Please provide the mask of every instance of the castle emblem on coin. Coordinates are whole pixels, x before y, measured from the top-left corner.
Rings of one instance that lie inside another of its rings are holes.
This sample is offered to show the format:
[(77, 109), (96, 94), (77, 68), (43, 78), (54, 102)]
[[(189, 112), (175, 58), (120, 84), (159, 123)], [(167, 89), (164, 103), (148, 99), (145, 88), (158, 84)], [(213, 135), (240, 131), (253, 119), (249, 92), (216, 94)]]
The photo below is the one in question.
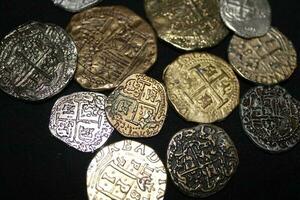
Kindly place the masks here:
[(86, 8), (96, 4), (103, 0), (52, 0), (54, 4), (70, 12), (78, 12)]

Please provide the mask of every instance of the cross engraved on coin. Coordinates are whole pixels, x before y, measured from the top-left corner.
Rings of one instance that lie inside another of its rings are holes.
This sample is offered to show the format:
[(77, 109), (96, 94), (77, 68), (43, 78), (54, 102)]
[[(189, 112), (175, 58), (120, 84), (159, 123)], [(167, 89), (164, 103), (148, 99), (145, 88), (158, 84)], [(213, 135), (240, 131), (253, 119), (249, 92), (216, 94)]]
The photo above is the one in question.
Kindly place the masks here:
[(94, 5), (103, 0), (52, 0), (54, 4), (70, 12), (78, 12), (89, 7)]

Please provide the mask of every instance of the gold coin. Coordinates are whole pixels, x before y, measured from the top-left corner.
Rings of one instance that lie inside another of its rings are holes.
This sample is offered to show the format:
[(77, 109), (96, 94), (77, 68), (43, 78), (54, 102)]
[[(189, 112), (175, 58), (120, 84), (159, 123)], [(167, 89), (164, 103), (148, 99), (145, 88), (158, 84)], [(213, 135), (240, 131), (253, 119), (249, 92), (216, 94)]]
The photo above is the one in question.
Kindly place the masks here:
[(238, 104), (239, 100), (239, 84), (238, 80), (230, 66), (222, 59), (206, 53), (192, 53), (181, 56), (167, 67), (164, 72), (164, 79), (166, 86), (169, 99), (179, 114), (187, 120), (190, 121), (202, 123), (211, 123), (223, 119), (229, 115)]
[(160, 159), (153, 149), (143, 144), (129, 140), (124, 140), (105, 147), (100, 150), (90, 164), (87, 171), (87, 192), (90, 200), (159, 200), (163, 200), (166, 188), (167, 177), (165, 167)]
[(237, 36), (233, 36), (228, 50), (228, 54), (229, 60), (233, 67), (236, 72), (240, 75), (246, 79), (257, 83), (269, 85), (278, 83), (289, 78), (294, 71), (297, 66), (297, 55), (292, 43), (280, 32), (276, 28), (271, 28), (267, 34), (262, 37), (251, 39), (245, 39)]
[(170, 43), (179, 48), (186, 50), (191, 50), (199, 48), (211, 47), (219, 43), (229, 32), (221, 19), (219, 9), (219, 0), (144, 0), (146, 13), (149, 19), (156, 30), (160, 38)]
[(157, 52), (156, 38), (154, 32), (150, 25), (132, 11), (122, 6), (113, 6), (111, 7), (97, 7), (84, 11), (73, 16), (67, 28), (67, 30), (75, 41), (79, 53), (77, 70), (75, 74), (76, 81), (83, 87), (87, 89), (101, 91), (107, 89), (115, 88), (119, 84), (127, 77), (134, 73), (143, 73), (156, 62)]
[(121, 134), (127, 137), (151, 137), (158, 134), (162, 127), (165, 119), (168, 105), (167, 104), (167, 98), (165, 89), (163, 85), (157, 81), (143, 74), (133, 74), (124, 80), (109, 96), (106, 103), (105, 110), (109, 121)]

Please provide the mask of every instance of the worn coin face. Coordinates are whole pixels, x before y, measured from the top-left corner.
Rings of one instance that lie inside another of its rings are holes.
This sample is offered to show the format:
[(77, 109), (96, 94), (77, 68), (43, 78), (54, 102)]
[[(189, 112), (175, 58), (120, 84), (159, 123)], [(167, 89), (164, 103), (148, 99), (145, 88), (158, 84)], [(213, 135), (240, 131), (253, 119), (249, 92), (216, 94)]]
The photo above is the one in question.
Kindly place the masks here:
[(108, 97), (105, 110), (106, 110), (107, 116), (111, 124), (123, 135), (127, 137), (151, 137), (158, 134), (162, 127), (166, 117), (167, 107), (167, 99), (165, 90), (162, 84), (155, 80), (142, 74), (133, 74), (123, 81)]
[(78, 12), (84, 9), (96, 4), (103, 0), (52, 0), (54, 4), (65, 9), (66, 10), (70, 12)]
[(186, 50), (191, 50), (199, 48), (211, 47), (217, 44), (228, 34), (228, 30), (222, 21), (219, 12), (219, 0), (144, 0), (146, 13), (149, 19), (156, 30), (160, 38), (179, 48)]
[(87, 191), (89, 199), (108, 200), (129, 200), (133, 199), (140, 200), (163, 200), (166, 187), (167, 177), (165, 167), (158, 156), (153, 149), (143, 144), (129, 140), (124, 140), (105, 147), (100, 150), (90, 164), (87, 171)]
[(167, 155), (167, 168), (174, 183), (179, 189), (188, 195), (194, 197), (207, 197), (219, 191), (224, 187), (236, 170), (239, 162), (237, 151), (232, 141), (225, 131), (217, 126), (205, 124), (193, 128), (187, 129), (183, 129), (174, 135), (169, 144)]
[(275, 28), (271, 28), (269, 32), (262, 37), (251, 39), (244, 39), (237, 36), (233, 36), (228, 50), (228, 54), (229, 60), (235, 70), (243, 77), (253, 82), (269, 85), (278, 83), (289, 78), (295, 69), (297, 65), (296, 51), (295, 50), (292, 43), (281, 33)]
[(53, 96), (62, 90), (72, 78), (76, 68), (77, 52), (75, 45), (72, 40), (63, 29), (55, 25), (33, 22), (18, 27), (4, 38), (0, 43), (0, 88), (5, 92), (17, 98), (33, 101), (40, 100)]
[(58, 99), (52, 109), (50, 120), (49, 128), (52, 134), (57, 138), (61, 140), (70, 146), (84, 152), (92, 152), (97, 149), (101, 147), (107, 140), (110, 136), (113, 131), (112, 127), (107, 120), (104, 109), (104, 104), (106, 99), (105, 95), (99, 93), (87, 92), (78, 92), (73, 94), (62, 97)]
[(271, 23), (271, 9), (268, 0), (220, 0), (220, 10), (221, 16), (226, 25), (238, 35), (242, 37), (249, 38), (257, 37), (262, 36), (267, 33), (270, 27)]
[(156, 40), (154, 32), (150, 26), (141, 18), (127, 8), (119, 6), (111, 7), (99, 7), (90, 9), (78, 14), (74, 15), (67, 29), (75, 41), (79, 51), (79, 56), (78, 67), (75, 76), (75, 78), (82, 87), (92, 90), (102, 90), (114, 88), (122, 82), (125, 78), (134, 73), (143, 73), (156, 61), (157, 51)]
[(259, 86), (249, 90), (241, 100), (240, 109), (240, 114), (244, 130), (253, 142), (261, 148), (274, 153), (288, 150), (297, 144), (300, 139), (300, 131), (299, 127), (300, 123), (300, 103), (296, 100), (283, 88), (279, 86)]
[(239, 84), (238, 80), (230, 66), (224, 61), (222, 59), (212, 55), (204, 53), (192, 53), (181, 56), (166, 68), (163, 77), (166, 85), (168, 97), (179, 114), (187, 120), (190, 121), (204, 123), (211, 123), (223, 119), (229, 115), (238, 104), (239, 100)]

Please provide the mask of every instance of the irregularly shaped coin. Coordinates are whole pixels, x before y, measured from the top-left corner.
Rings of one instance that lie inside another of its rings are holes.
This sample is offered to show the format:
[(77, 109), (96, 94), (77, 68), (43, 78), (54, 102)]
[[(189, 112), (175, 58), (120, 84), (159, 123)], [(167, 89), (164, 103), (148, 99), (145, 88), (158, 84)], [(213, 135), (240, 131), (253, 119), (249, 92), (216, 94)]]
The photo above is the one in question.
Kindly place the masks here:
[(68, 11), (71, 12), (78, 12), (84, 9), (94, 5), (103, 0), (52, 0), (54, 3), (56, 5), (63, 8)]
[(200, 198), (209, 196), (219, 191), (224, 187), (236, 170), (239, 162), (237, 151), (232, 141), (223, 129), (213, 125), (203, 125), (188, 129), (183, 129), (174, 135), (169, 144), (167, 155), (167, 168), (174, 183), (179, 189), (188, 195), (194, 197), (200, 197)]
[(271, 28), (269, 32), (262, 37), (251, 39), (244, 39), (237, 36), (233, 36), (229, 48), (228, 52), (229, 60), (235, 70), (243, 77), (253, 82), (270, 85), (271, 84), (275, 84), (289, 78), (295, 69), (297, 65), (296, 51), (295, 50), (292, 43), (281, 33), (275, 28)]
[(113, 131), (112, 127), (107, 120), (104, 109), (104, 104), (106, 99), (105, 95), (99, 93), (87, 92), (78, 92), (70, 95), (59, 98), (56, 102), (52, 109), (50, 120), (49, 128), (52, 134), (56, 137), (64, 142), (70, 146), (84, 152), (92, 152), (97, 149), (101, 147), (107, 140)]
[(300, 131), (299, 127), (300, 123), (300, 103), (296, 100), (283, 88), (279, 86), (259, 86), (249, 90), (241, 100), (240, 109), (240, 114), (243, 127), (246, 133), (251, 139), (251, 140), (261, 148), (274, 153), (288, 150), (297, 144), (300, 139)]
[(270, 27), (271, 23), (271, 9), (268, 0), (220, 0), (220, 10), (221, 16), (226, 25), (238, 35), (242, 37), (249, 38), (257, 37), (262, 36), (267, 33)]
[(105, 147), (100, 150), (90, 164), (87, 171), (87, 192), (90, 200), (159, 200), (163, 200), (166, 187), (167, 177), (165, 167), (158, 156), (153, 149), (143, 144), (129, 140), (125, 140)]
[(157, 51), (156, 40), (154, 32), (150, 26), (141, 18), (127, 8), (119, 6), (111, 7), (99, 7), (90, 9), (78, 14), (74, 15), (67, 29), (74, 39), (79, 51), (79, 58), (78, 67), (75, 78), (82, 87), (93, 90), (102, 90), (114, 88), (122, 82), (125, 78), (134, 73), (143, 73), (156, 61)]
[(187, 50), (191, 50), (199, 48), (211, 47), (217, 44), (228, 34), (228, 30), (222, 21), (219, 12), (219, 0), (144, 0), (146, 13), (152, 24), (156, 30), (160, 38), (179, 48)]
[(168, 97), (179, 114), (187, 120), (190, 121), (204, 123), (211, 123), (223, 119), (229, 115), (238, 104), (239, 100), (239, 83), (237, 78), (229, 65), (222, 59), (212, 55), (204, 53), (192, 53), (181, 56), (166, 68), (163, 77), (166, 85)]
[(162, 84), (155, 80), (142, 74), (133, 74), (123, 81), (108, 97), (105, 110), (106, 110), (107, 116), (112, 125), (123, 135), (129, 137), (151, 137), (158, 134), (162, 127), (166, 118), (167, 106), (167, 99), (165, 90)]
[(32, 22), (18, 27), (4, 38), (0, 44), (0, 88), (5, 92), (17, 98), (34, 101), (44, 99), (53, 96), (62, 90), (72, 78), (76, 69), (77, 53), (75, 45), (66, 32), (61, 28), (55, 25), (46, 24), (47, 25), (36, 22)]

